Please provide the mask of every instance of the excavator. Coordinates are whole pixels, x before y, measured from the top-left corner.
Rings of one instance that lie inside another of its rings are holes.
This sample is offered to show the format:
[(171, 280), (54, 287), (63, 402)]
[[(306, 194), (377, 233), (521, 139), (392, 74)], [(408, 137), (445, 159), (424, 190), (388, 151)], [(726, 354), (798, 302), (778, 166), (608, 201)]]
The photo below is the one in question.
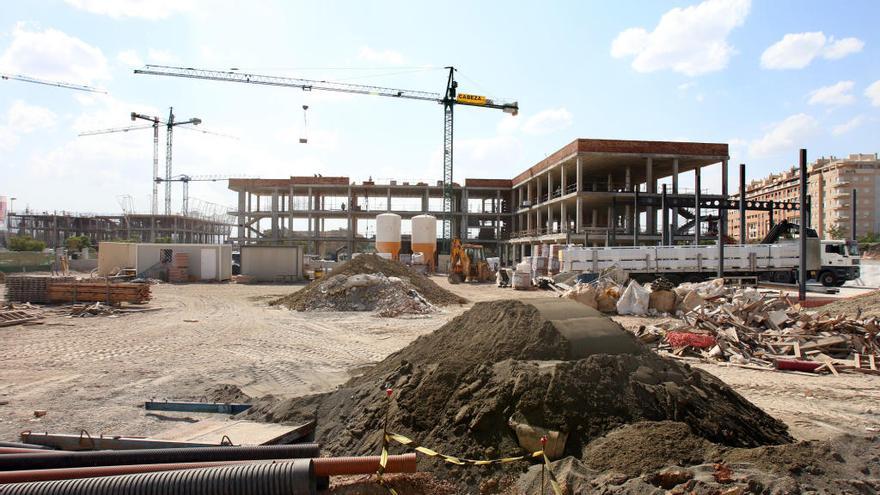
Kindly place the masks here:
[(450, 265), (448, 279), (449, 283), (454, 284), (458, 284), (463, 281), (468, 283), (489, 282), (494, 282), (495, 276), (486, 260), (482, 246), (474, 244), (462, 244), (460, 239), (456, 238), (452, 240), (450, 255)]

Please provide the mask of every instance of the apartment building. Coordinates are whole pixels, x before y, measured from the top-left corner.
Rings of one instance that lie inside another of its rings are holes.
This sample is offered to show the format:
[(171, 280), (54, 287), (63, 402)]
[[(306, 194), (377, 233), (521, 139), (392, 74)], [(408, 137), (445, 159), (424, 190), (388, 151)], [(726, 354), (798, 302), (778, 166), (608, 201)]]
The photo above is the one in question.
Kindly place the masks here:
[[(853, 191), (856, 199), (855, 220), (856, 236), (880, 232), (880, 198), (880, 161), (877, 153), (869, 154), (850, 154), (847, 158), (823, 157), (808, 165), (808, 194), (811, 202), (810, 215), (810, 226), (816, 230), (820, 238), (852, 238)], [(751, 181), (746, 187), (746, 200), (759, 202), (797, 202), (799, 198), (798, 186), (799, 170), (794, 167), (781, 173), (771, 175), (765, 178)], [(798, 224), (800, 216), (799, 211), (788, 209), (780, 209), (771, 211), (746, 211), (746, 240), (752, 242), (757, 242), (767, 234), (772, 221), (776, 223), (784, 219)], [(729, 234), (738, 240), (740, 229), (739, 214), (735, 211), (728, 211)], [(739, 199), (739, 191), (730, 198)]]

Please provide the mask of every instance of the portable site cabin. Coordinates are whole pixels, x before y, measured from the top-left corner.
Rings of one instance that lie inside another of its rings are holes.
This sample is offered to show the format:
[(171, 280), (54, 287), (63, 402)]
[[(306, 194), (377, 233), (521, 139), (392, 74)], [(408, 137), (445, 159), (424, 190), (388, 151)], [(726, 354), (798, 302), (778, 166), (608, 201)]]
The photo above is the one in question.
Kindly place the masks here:
[(217, 281), (230, 280), (232, 273), (232, 246), (216, 244), (189, 244), (101, 242), (98, 249), (98, 274), (102, 276), (111, 275), (124, 268), (135, 269), (140, 274), (164, 264), (172, 265), (175, 254), (188, 254), (188, 273), (192, 279)]
[(303, 248), (299, 246), (271, 246), (247, 245), (241, 247), (241, 274), (253, 277), (259, 282), (283, 282), (298, 281), (303, 279)]

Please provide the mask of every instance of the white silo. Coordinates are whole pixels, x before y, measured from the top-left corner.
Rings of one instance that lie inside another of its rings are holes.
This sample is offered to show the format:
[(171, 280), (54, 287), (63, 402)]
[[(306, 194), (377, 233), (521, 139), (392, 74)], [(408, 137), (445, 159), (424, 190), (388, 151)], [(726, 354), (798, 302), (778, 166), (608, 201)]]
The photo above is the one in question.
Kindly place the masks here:
[(383, 213), (376, 216), (376, 251), (380, 253), (387, 253), (391, 255), (392, 259), (398, 259), (398, 255), (401, 247), (401, 217), (393, 213)]
[(433, 271), (434, 263), (434, 256), (437, 244), (437, 218), (431, 215), (420, 215), (412, 217), (412, 249), (413, 253), (419, 252), (423, 253), (430, 270)]

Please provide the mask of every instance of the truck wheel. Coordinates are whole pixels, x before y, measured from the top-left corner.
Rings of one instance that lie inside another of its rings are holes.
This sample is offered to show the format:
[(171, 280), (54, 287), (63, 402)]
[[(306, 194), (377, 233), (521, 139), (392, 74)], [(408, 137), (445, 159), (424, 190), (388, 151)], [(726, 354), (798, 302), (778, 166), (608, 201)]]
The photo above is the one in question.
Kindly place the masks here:
[(844, 280), (838, 280), (835, 285), (836, 287), (840, 287), (844, 285), (846, 281)]
[(826, 287), (833, 287), (838, 282), (837, 277), (833, 272), (829, 271), (824, 271), (819, 274), (818, 280), (821, 284)]

